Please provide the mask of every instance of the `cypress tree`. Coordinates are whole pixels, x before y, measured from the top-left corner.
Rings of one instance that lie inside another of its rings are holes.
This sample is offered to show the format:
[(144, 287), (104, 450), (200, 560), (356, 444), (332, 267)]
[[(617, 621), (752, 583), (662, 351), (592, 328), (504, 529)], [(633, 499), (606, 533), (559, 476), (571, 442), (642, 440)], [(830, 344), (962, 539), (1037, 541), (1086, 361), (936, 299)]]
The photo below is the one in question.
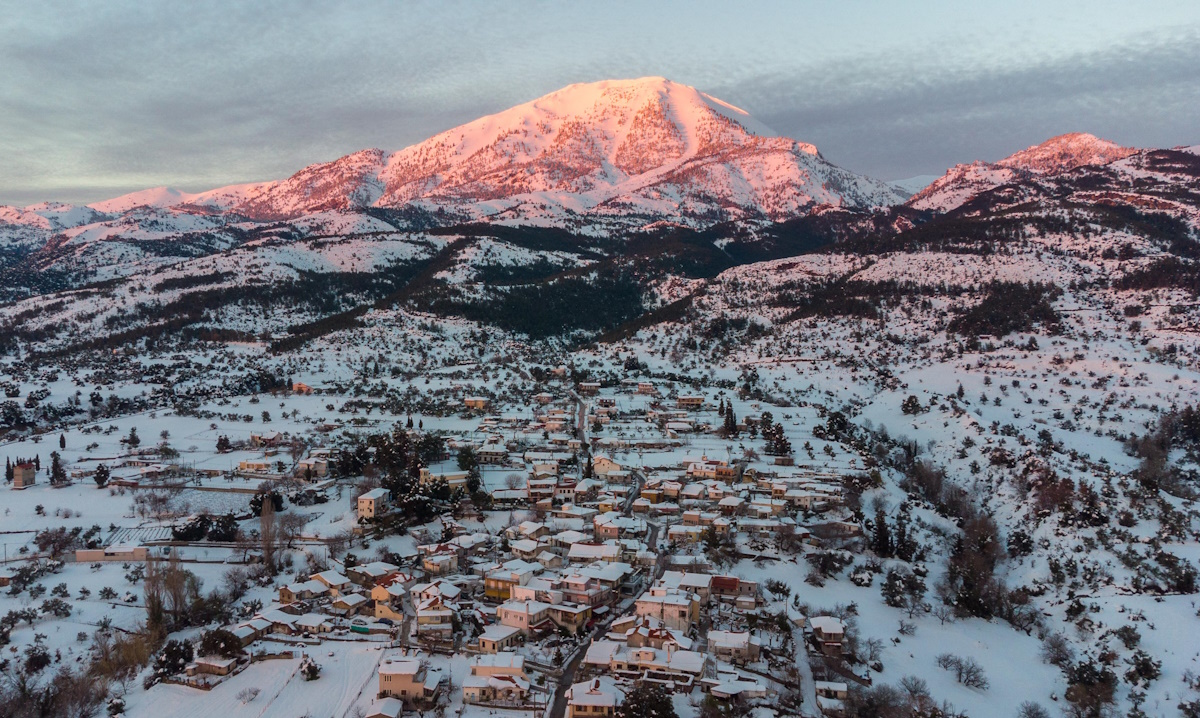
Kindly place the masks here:
[(891, 556), (893, 552), (893, 546), (892, 541), (887, 523), (887, 517), (881, 505), (876, 511), (874, 523), (874, 534), (873, 549), (878, 556), (886, 558)]

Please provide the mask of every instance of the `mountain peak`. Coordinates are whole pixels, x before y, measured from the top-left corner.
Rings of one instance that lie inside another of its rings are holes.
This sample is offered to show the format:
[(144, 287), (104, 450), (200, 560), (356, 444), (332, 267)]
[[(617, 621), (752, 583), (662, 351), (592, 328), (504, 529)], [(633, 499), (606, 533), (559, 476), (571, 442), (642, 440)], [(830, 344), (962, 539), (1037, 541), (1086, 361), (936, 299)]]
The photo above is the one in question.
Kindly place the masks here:
[(508, 218), (552, 223), (579, 216), (696, 217), (699, 223), (745, 216), (786, 218), (820, 205), (875, 206), (897, 202), (902, 197), (890, 187), (830, 165), (808, 144), (779, 137), (740, 108), (662, 76), (572, 84), (530, 101), (446, 131), (396, 152), (365, 151), (304, 169), (237, 208), (249, 217), (287, 218), (308, 212), (369, 206), (396, 208), (412, 204), (428, 209), (445, 209), (472, 219)]
[(1051, 174), (1089, 165), (1103, 165), (1128, 156), (1138, 151), (1133, 148), (1127, 148), (1087, 133), (1075, 132), (1055, 136), (1039, 144), (1016, 153), (998, 162), (999, 166), (1028, 171), (1037, 174)]

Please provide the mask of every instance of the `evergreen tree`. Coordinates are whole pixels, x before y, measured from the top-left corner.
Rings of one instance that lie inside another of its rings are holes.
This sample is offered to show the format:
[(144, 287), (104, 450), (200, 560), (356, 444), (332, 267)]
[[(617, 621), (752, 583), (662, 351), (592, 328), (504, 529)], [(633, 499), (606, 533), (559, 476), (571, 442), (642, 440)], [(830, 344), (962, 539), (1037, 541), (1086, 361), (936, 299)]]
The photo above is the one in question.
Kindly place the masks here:
[(63, 485), (67, 483), (67, 477), (58, 452), (51, 452), (51, 458), (50, 483), (55, 486)]
[(15, 475), (15, 471), (10, 459), (6, 457), (5, 480), (6, 483), (11, 483), (14, 479)]
[(881, 505), (876, 511), (874, 522), (874, 537), (872, 543), (872, 548), (878, 556), (886, 558), (892, 556), (893, 552), (893, 545), (884, 509)]
[(737, 426), (737, 420), (734, 412), (731, 406), (726, 408), (724, 416), (723, 433), (727, 436), (734, 436), (738, 433)]
[(66, 449), (66, 442), (65, 433), (60, 433), (59, 444), (60, 449)]
[(99, 464), (96, 469), (94, 476), (94, 480), (99, 488), (104, 488), (110, 479), (111, 475), (110, 471), (105, 464)]
[(34, 463), (35, 471), (41, 471), (40, 459), (40, 455), (35, 455), (33, 462)]
[(140, 444), (140, 439), (137, 433), (136, 427), (131, 427), (130, 432), (126, 440), (127, 444), (133, 448), (137, 448)]
[(615, 718), (678, 718), (671, 695), (661, 684), (642, 681), (638, 683), (634, 688), (627, 693), (624, 700), (615, 712)]
[(902, 560), (911, 562), (917, 553), (918, 545), (916, 541), (909, 533), (909, 525), (911, 521), (910, 508), (906, 501), (901, 506), (896, 519), (893, 541), (894, 555)]
[(226, 453), (232, 450), (232, 444), (228, 436), (223, 435), (218, 438), (216, 445), (216, 448), (219, 453)]
[(263, 505), (265, 498), (269, 496), (275, 512), (283, 511), (283, 497), (276, 491), (272, 489), (268, 492), (259, 492), (253, 495), (250, 501), (249, 505), (251, 512), (255, 515), (261, 515)]

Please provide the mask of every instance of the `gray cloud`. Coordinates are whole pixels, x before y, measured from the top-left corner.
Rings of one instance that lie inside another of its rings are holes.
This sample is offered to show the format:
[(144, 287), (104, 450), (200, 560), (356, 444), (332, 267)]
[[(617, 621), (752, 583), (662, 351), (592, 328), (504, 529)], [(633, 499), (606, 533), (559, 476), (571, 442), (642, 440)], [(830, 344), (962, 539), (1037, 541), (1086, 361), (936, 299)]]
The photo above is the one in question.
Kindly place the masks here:
[[(573, 82), (661, 73), (743, 107), (783, 134), (815, 143), (830, 160), (885, 179), (939, 171), (956, 162), (1000, 157), (1063, 131), (1085, 130), (1128, 144), (1155, 146), (1200, 142), (1198, 12), (1185, 23), (1168, 15), (1181, 6), (1169, 3), (1134, 13), (1138, 33), (1083, 26), (1049, 34), (1021, 24), (1005, 33), (950, 17), (959, 6), (930, 7), (924, 16), (888, 3), (871, 6), (876, 17), (865, 19), (823, 4), (607, 4), (608, 13), (568, 4), (364, 3), (338, 7), (313, 2), (201, 3), (124, 3), (25, 4), (0, 16), (0, 203), (24, 204), (45, 199), (91, 201), (163, 183), (193, 191), (230, 183), (284, 177), (304, 166), (367, 147), (398, 148)], [(1085, 3), (1093, 18), (1104, 18), (1098, 1)], [(1011, 15), (1026, 17), (1016, 0)]]
[(890, 179), (925, 173), (939, 173), (950, 165), (977, 159), (996, 160), (1055, 135), (1082, 130), (1129, 146), (1158, 147), (1200, 143), (1200, 76), (1200, 35), (1182, 32), (1170, 38), (1159, 38), (1017, 67), (985, 70), (949, 67), (922, 71), (877, 57), (794, 76), (759, 77), (724, 90), (742, 96), (745, 107), (781, 134), (813, 141), (830, 160), (859, 171)]

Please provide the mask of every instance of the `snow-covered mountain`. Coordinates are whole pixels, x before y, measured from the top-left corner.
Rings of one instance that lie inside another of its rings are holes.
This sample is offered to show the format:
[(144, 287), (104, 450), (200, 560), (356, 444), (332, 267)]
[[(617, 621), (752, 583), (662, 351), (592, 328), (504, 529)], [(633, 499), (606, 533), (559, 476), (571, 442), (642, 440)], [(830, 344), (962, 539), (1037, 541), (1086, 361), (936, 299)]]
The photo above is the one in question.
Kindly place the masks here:
[(1137, 153), (1137, 149), (1124, 147), (1086, 133), (1068, 133), (1023, 150), (994, 163), (980, 161), (957, 165), (949, 169), (945, 175), (931, 183), (908, 200), (908, 204), (917, 209), (947, 211), (963, 204), (985, 191), (1022, 179), (1055, 175), (1082, 167), (1106, 165)]
[(35, 208), (0, 207), (0, 223), (51, 230), (71, 228), (144, 206), (205, 213), (229, 211), (255, 220), (291, 219), (320, 211), (414, 206), (441, 211), (459, 219), (561, 225), (571, 219), (590, 218), (685, 221), (694, 225), (747, 217), (783, 220), (820, 206), (872, 207), (899, 203), (904, 197), (891, 186), (847, 171), (826, 161), (811, 144), (780, 137), (740, 109), (689, 87), (658, 77), (574, 85), (494, 115), (490, 115), (395, 152), (367, 148), (331, 162), (310, 165), (285, 180), (229, 186), (195, 194), (161, 186), (75, 209), (60, 221)]
[(689, 87), (658, 77), (573, 85), (535, 100), (442, 133), (394, 153), (368, 149), (325, 164), (310, 166), (235, 208), (250, 217), (287, 218), (314, 211), (368, 206), (399, 207), (415, 203), (480, 218), (516, 216), (545, 221), (572, 215), (609, 216), (634, 213), (661, 218), (731, 218), (761, 216), (779, 220), (823, 204), (858, 207), (894, 204), (900, 199), (892, 187), (831, 165), (810, 144), (779, 137), (744, 111)]

